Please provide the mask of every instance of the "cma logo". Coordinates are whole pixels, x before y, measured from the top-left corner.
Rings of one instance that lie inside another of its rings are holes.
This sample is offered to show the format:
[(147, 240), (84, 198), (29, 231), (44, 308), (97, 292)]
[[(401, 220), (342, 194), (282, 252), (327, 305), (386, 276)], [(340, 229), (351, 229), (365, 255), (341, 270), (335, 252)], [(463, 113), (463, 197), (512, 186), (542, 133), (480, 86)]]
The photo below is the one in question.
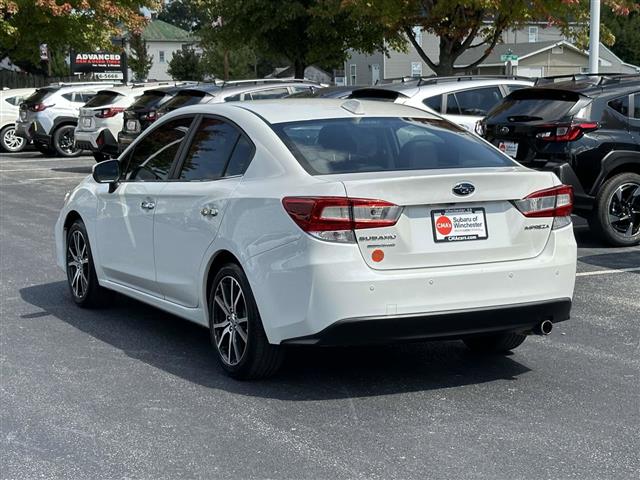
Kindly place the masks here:
[(382, 235), (362, 236), (357, 239), (360, 241), (366, 242), (373, 241), (385, 241), (394, 240), (398, 237), (397, 236), (396, 234), (391, 234), (387, 235)]

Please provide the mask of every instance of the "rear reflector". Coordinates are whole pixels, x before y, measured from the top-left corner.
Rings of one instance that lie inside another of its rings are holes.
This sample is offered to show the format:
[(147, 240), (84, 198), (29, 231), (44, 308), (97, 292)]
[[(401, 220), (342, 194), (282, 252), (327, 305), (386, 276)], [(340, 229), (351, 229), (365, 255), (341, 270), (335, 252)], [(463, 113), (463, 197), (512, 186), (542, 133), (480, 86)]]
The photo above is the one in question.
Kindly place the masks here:
[(284, 208), (297, 225), (306, 232), (318, 238), (325, 240), (346, 243), (355, 242), (355, 236), (352, 232), (360, 229), (388, 227), (396, 224), (402, 211), (402, 207), (380, 200), (339, 197), (285, 197), (282, 201)]
[[(530, 218), (551, 217), (570, 217), (573, 207), (573, 187), (566, 185), (562, 185), (535, 192), (521, 200), (517, 200), (513, 203), (523, 215)], [(554, 228), (558, 228), (567, 224), (564, 221), (554, 222)]]

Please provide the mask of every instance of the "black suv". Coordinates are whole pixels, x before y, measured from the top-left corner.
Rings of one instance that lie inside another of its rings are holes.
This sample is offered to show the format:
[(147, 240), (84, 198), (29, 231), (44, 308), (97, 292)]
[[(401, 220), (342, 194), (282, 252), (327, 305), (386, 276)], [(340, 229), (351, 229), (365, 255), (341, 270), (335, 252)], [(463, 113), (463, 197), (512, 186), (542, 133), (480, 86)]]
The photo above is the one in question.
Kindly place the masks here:
[(554, 171), (565, 184), (573, 185), (575, 196), (575, 213), (588, 219), (592, 229), (611, 245), (628, 246), (640, 244), (640, 75), (603, 74), (542, 78), (533, 87), (515, 91), (509, 95), (480, 122), (477, 129), (486, 139), (524, 165), (536, 169)]

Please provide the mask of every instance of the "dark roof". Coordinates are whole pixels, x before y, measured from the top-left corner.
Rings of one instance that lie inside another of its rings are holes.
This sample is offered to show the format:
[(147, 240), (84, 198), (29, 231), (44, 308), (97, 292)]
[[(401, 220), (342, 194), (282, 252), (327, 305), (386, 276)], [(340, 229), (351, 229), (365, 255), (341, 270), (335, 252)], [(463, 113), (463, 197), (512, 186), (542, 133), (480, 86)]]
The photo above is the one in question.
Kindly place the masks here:
[(147, 41), (164, 41), (187, 42), (197, 41), (197, 38), (187, 31), (163, 21), (157, 19), (150, 22), (145, 28), (142, 33), (142, 38)]
[[(545, 50), (557, 45), (574, 49), (579, 50), (578, 48), (567, 42), (561, 41), (547, 41), (545, 42), (517, 43), (507, 44), (499, 44), (495, 46), (493, 50), (489, 55), (482, 63), (482, 65), (503, 64), (500, 58), (502, 54), (512, 53), (520, 57), (526, 56), (538, 51)], [(466, 66), (476, 61), (484, 52), (483, 46), (466, 50), (456, 61), (456, 66)]]

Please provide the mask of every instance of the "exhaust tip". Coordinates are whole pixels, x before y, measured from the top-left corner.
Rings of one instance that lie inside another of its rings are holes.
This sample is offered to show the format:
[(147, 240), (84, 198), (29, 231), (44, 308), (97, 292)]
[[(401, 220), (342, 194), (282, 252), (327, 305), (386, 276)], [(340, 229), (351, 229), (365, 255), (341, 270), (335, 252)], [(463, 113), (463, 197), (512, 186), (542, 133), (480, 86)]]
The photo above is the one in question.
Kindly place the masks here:
[(534, 328), (534, 333), (538, 335), (546, 336), (550, 334), (553, 328), (553, 322), (550, 320), (544, 320)]

